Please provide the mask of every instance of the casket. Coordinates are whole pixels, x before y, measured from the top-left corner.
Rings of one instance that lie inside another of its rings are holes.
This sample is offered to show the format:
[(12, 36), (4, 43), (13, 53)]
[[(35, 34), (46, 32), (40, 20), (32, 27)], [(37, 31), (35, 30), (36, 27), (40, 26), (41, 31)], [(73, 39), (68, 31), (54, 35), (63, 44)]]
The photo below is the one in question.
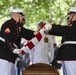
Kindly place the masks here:
[(35, 64), (31, 65), (22, 72), (22, 75), (59, 75), (59, 73), (51, 66), (47, 64), (39, 63), (37, 64)]

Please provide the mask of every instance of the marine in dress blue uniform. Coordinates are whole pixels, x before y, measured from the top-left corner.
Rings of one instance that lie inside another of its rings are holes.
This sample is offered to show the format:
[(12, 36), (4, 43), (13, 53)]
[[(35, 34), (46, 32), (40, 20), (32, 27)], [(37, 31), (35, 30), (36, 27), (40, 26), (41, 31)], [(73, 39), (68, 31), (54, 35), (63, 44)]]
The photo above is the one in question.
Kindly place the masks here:
[[(34, 31), (27, 29), (23, 27), (22, 22), (19, 21), (21, 20), (23, 16), (23, 12), (22, 9), (14, 9), (12, 12), (14, 16), (15, 13), (15, 18), (12, 17), (12, 18), (4, 23), (1, 28), (1, 32), (0, 36), (1, 34), (0, 39), (0, 62), (1, 60), (0, 67), (3, 60), (4, 63), (4, 61), (7, 63), (5, 63), (2, 65), (11, 63), (14, 64), (16, 59), (18, 56), (18, 55), (13, 53), (13, 50), (17, 48), (20, 48), (20, 44), (21, 38), (22, 37), (28, 40), (32, 39), (34, 36), (33, 31), (34, 33)], [(9, 66), (9, 65), (6, 67), (6, 65), (5, 66), (0, 68), (0, 75), (16, 75), (12, 73), (14, 72), (10, 73), (12, 72), (10, 72), (11, 70), (12, 69), (8, 70)], [(1, 73), (4, 71), (5, 69), (5, 73)], [(8, 72), (6, 71), (7, 69), (8, 71)], [(2, 68), (2, 72), (1, 70)]]
[(76, 70), (75, 72), (76, 68), (76, 8), (75, 7), (71, 7), (69, 12), (68, 15), (68, 19), (69, 17), (67, 24), (68, 22), (68, 26), (64, 26), (53, 24), (52, 25), (51, 31), (50, 29), (48, 32), (50, 34), (57, 35), (58, 36), (62, 36), (62, 44), (60, 48), (59, 49), (57, 56), (57, 60), (61, 60), (62, 62), (63, 71), (63, 75), (76, 75)]

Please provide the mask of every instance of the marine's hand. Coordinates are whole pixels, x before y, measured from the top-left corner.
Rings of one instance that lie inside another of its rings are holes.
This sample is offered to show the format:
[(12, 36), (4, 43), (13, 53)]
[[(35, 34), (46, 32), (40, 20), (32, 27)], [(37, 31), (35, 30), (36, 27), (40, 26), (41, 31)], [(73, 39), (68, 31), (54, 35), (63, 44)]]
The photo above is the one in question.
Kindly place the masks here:
[(23, 54), (21, 53), (18, 54), (19, 57), (23, 57)]
[(51, 30), (52, 29), (52, 25), (48, 23), (45, 23), (47, 24), (43, 27), (45, 27), (45, 31)]
[(13, 53), (18, 54), (20, 54), (21, 50), (19, 49), (15, 49), (14, 48)]
[(35, 31), (34, 34), (35, 35), (39, 32), (37, 31)]
[(24, 54), (23, 50), (19, 49), (15, 49), (14, 48), (13, 53), (18, 54), (19, 57), (22, 57), (25, 53)]

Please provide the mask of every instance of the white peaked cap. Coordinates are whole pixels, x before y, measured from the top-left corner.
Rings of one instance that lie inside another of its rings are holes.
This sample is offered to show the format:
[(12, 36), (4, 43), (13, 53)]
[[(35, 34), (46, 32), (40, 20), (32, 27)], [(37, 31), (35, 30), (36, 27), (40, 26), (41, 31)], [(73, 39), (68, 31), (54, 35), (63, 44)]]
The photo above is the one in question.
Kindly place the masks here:
[(71, 7), (69, 11), (70, 12), (76, 12), (76, 7)]
[(23, 13), (23, 9), (15, 8), (17, 9), (12, 9), (12, 12), (18, 12), (21, 13), (19, 12)]

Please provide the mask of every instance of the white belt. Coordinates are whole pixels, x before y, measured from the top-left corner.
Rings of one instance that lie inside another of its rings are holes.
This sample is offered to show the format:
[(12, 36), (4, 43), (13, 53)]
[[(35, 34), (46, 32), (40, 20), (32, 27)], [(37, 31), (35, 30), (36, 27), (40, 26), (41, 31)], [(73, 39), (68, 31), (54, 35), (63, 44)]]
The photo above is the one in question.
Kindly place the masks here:
[(5, 42), (5, 39), (1, 37), (0, 36), (0, 40), (4, 42)]
[[(0, 38), (1, 41), (5, 42), (5, 39), (1, 37)], [(14, 46), (18, 48), (18, 47), (14, 42), (13, 44)]]
[(76, 41), (65, 41), (65, 43), (64, 41), (62, 45), (67, 44), (76, 44)]

